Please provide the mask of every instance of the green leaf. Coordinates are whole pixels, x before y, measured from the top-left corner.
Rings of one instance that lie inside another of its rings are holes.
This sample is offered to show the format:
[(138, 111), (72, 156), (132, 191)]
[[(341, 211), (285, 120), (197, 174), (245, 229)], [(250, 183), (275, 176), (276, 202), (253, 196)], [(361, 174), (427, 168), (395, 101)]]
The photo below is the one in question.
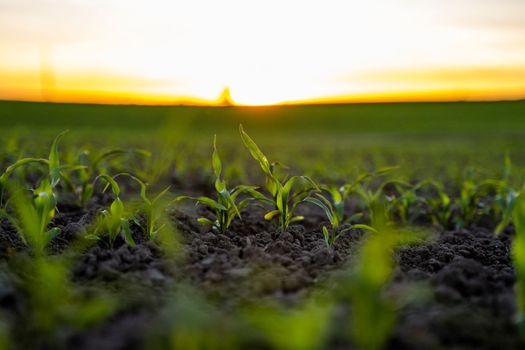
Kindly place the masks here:
[(126, 150), (120, 149), (114, 149), (103, 153), (96, 158), (91, 164), (90, 168), (92, 169), (96, 169), (99, 163), (108, 158), (126, 153)]
[(270, 168), (270, 164), (268, 160), (256, 144), (243, 129), (242, 124), (240, 124), (239, 127), (241, 138), (243, 142), (250, 152), (252, 156), (260, 165), (264, 173), (269, 176), (273, 178), (273, 175)]
[(219, 179), (221, 175), (222, 168), (222, 164), (217, 150), (216, 141), (216, 135), (214, 135), (213, 145), (212, 164), (212, 165), (214, 172), (216, 178)]
[[(218, 178), (217, 178), (215, 182), (215, 188), (218, 193), (223, 194), (225, 192), (227, 192), (225, 183)], [(223, 196), (224, 198), (224, 195)]]
[(349, 228), (345, 228), (339, 231), (332, 239), (332, 244), (336, 242), (339, 238), (340, 237), (345, 233), (350, 231), (353, 228), (351, 227)]
[(273, 204), (274, 202), (273, 200), (265, 196), (265, 195), (254, 189), (246, 189), (246, 192), (255, 199), (269, 204)]
[(304, 220), (304, 217), (302, 216), (296, 216), (294, 217), (289, 221), (290, 223), (302, 221)]
[(264, 219), (270, 221), (268, 220), (272, 220), (275, 217), (279, 216), (281, 214), (279, 210), (274, 210), (269, 212), (264, 215)]
[[(332, 197), (332, 199), (334, 203), (335, 204), (343, 202), (343, 199), (341, 191), (335, 186), (322, 186), (321, 189), (327, 191)], [(342, 188), (342, 191), (344, 191), (344, 188)]]
[(46, 245), (61, 232), (60, 228), (52, 228), (45, 233), (45, 239), (44, 237), (45, 242), (45, 246)]
[(240, 212), (235, 202), (231, 197), (229, 192), (227, 191), (224, 192), (225, 199), (229, 202), (230, 206), (230, 209), (233, 209), (235, 213), (236, 213), (239, 218), (241, 218)]
[(100, 236), (93, 234), (87, 234), (83, 237), (86, 239), (91, 240), (100, 240)]
[(79, 171), (87, 169), (87, 166), (81, 165), (62, 165), (59, 167), (61, 171), (65, 171), (72, 172)]
[(155, 203), (166, 195), (170, 189), (171, 186), (168, 186), (155, 197), (155, 198), (150, 202)]
[(317, 197), (328, 207), (333, 211), (334, 211), (334, 209), (332, 203), (324, 196), (320, 193), (316, 193)]
[(132, 236), (131, 229), (130, 231), (129, 223), (127, 219), (122, 218), (121, 220), (122, 230), (125, 240), (128, 245), (133, 246), (136, 244)]
[(270, 166), (271, 170), (276, 169), (274, 168), (279, 167), (285, 169), (289, 169), (289, 166), (283, 163), (278, 161), (275, 161), (270, 164)]
[(26, 196), (24, 192), (18, 191), (12, 191), (12, 197), (16, 214), (16, 215), (11, 218), (16, 219), (12, 221), (23, 241), (29, 243), (38, 253), (42, 253), (45, 247), (42, 235), (42, 220), (34, 205)]
[(360, 184), (361, 183), (372, 176), (372, 174), (370, 173), (363, 173), (359, 175), (355, 181), (356, 184)]
[(300, 177), (296, 176), (293, 176), (289, 178), (284, 184), (281, 192), (284, 192), (284, 194), (288, 195), (288, 193), (290, 193), (293, 187), (297, 181)]
[(49, 161), (47, 159), (37, 158), (24, 158), (17, 161), (13, 164), (6, 168), (6, 169), (0, 178), (0, 184), (5, 184), (9, 176), (18, 168), (25, 165), (33, 163), (38, 163), (42, 164), (49, 165)]
[(327, 205), (318, 199), (310, 197), (305, 199), (305, 201), (313, 204), (321, 208), (324, 212), (332, 226), (332, 228), (336, 228), (338, 224), (337, 220), (334, 215), (332, 208), (327, 206)]
[(51, 208), (56, 206), (56, 200), (48, 181), (45, 178), (34, 192), (35, 196), (33, 201), (37, 209), (47, 207)]
[(351, 226), (353, 227), (351, 228), (358, 229), (362, 229), (370, 231), (375, 233), (379, 232), (376, 229), (368, 225), (362, 224), (355, 224)]
[(60, 166), (58, 148), (59, 142), (63, 135), (69, 131), (66, 130), (57, 135), (52, 144), (51, 149), (49, 156), (49, 167), (50, 183), (53, 188), (57, 185), (60, 180)]
[(319, 191), (321, 191), (319, 187), (315, 181), (309, 177), (305, 175), (304, 175), (300, 177), (311, 185), (313, 189), (313, 190), (321, 192)]
[(325, 242), (329, 243), (330, 241), (330, 234), (326, 226), (323, 226), (322, 230), (325, 240)]
[(249, 194), (250, 194), (250, 191), (256, 191), (257, 187), (255, 186), (239, 185), (235, 187), (230, 191), (231, 197), (234, 201), (235, 200), (237, 196), (244, 193)]
[(215, 187), (218, 193), (218, 197), (223, 199), (222, 200), (218, 201), (224, 205), (225, 205), (226, 210), (231, 209), (233, 209), (236, 214), (240, 217), (240, 213), (236, 205), (234, 200), (232, 198), (229, 191), (226, 188), (226, 186), (224, 182), (217, 178), (215, 182)]
[(195, 197), (183, 196), (179, 196), (174, 200), (178, 201), (183, 200), (187, 200), (187, 199), (196, 201), (201, 204), (205, 205), (213, 209), (218, 210), (227, 210), (227, 208), (213, 199), (206, 197)]
[(273, 196), (271, 197), (276, 197), (277, 193), (282, 186), (281, 185), (277, 179), (276, 179), (272, 176), (267, 176), (266, 179), (266, 188), (268, 192)]
[(518, 235), (525, 236), (525, 192), (522, 192), (515, 200), (514, 204), (513, 213), (513, 220), (517, 236)]
[(109, 213), (110, 211), (111, 216), (115, 217), (119, 219), (123, 216), (124, 210), (124, 206), (121, 200), (118, 197), (111, 203)]
[(347, 222), (351, 223), (356, 221), (362, 218), (364, 214), (362, 213), (355, 213), (346, 220), (344, 221)]
[(120, 194), (120, 189), (117, 182), (110, 176), (104, 174), (100, 174), (95, 180), (95, 183), (98, 179), (102, 179), (106, 181), (108, 185), (110, 185), (115, 196), (118, 197)]
[(285, 209), (287, 203), (285, 198), (286, 194), (283, 194), (284, 190), (280, 191), (278, 191), (277, 196), (275, 202), (276, 205), (278, 210), (280, 213), (284, 213)]
[(395, 170), (401, 169), (400, 168), (400, 166), (388, 166), (380, 168), (374, 173), (378, 176), (381, 176), (389, 173)]
[(100, 162), (101, 162), (106, 159), (114, 156), (118, 156), (126, 154), (134, 154), (138, 156), (144, 157), (146, 158), (151, 157), (151, 153), (145, 150), (137, 149), (114, 149), (109, 151), (108, 151), (98, 156), (91, 164), (90, 168), (93, 170), (97, 168)]
[(151, 203), (149, 199), (147, 197), (147, 187), (145, 183), (143, 181), (136, 177), (132, 175), (125, 173), (121, 174), (118, 175), (124, 175), (129, 177), (139, 184), (140, 188), (140, 196), (143, 201), (149, 205), (151, 205)]
[(446, 208), (447, 207), (450, 205), (450, 198), (446, 193), (442, 192), (441, 194), (440, 192), (440, 199), (443, 206), (444, 207)]
[(84, 207), (92, 196), (94, 191), (93, 185), (89, 183), (82, 187), (81, 198), (81, 206)]
[(253, 199), (254, 198), (247, 198), (243, 200), (237, 205), (237, 207), (240, 211), (241, 210), (248, 206)]
[(200, 223), (206, 225), (213, 225), (214, 223), (213, 221), (203, 217), (200, 217), (196, 220)]

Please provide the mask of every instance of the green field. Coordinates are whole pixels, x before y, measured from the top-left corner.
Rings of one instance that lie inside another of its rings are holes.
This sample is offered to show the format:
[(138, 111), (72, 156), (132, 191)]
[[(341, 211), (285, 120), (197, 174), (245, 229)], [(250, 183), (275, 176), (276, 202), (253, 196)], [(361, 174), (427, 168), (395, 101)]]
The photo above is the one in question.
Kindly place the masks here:
[(520, 137), (523, 133), (525, 106), (525, 101), (497, 102), (408, 103), (374, 104), (322, 105), (251, 107), (226, 107), (95, 105), (15, 102), (5, 101), (0, 103), (0, 126), (7, 128), (32, 127), (38, 124), (39, 128), (49, 129), (66, 127), (84, 129), (113, 128), (153, 130), (172, 120), (192, 119), (199, 126), (199, 130), (208, 131), (227, 130), (241, 121), (249, 127), (257, 127), (285, 134), (292, 132), (308, 132), (350, 135), (363, 134), (413, 135), (459, 136)]
[(309, 173), (330, 167), (329, 177), (347, 176), (353, 169), (395, 164), (402, 166), (404, 172), (439, 176), (444, 168), (458, 176), (467, 168), (472, 167), (487, 171), (498, 171), (505, 152), (509, 153), (518, 166), (525, 157), (525, 101), (507, 102), (475, 102), (370, 104), (246, 107), (139, 106), (63, 104), (13, 102), (0, 102), (0, 138), (4, 144), (17, 137), (23, 145), (21, 151), (38, 150), (61, 130), (70, 129), (70, 133), (64, 140), (65, 144), (75, 147), (94, 145), (106, 147), (134, 146), (151, 150), (173, 151), (182, 144), (189, 145), (179, 157), (186, 158), (189, 162), (207, 159), (213, 134), (217, 134), (219, 143), (236, 157), (245, 157), (244, 152), (236, 152), (241, 145), (238, 135), (238, 124), (242, 123), (269, 153), (272, 157), (302, 168)]

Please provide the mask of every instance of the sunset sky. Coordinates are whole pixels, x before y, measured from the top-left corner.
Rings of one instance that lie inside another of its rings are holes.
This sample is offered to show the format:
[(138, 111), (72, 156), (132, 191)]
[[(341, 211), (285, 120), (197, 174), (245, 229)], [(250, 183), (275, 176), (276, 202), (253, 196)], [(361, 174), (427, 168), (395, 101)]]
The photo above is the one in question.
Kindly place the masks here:
[(229, 86), (234, 102), (241, 104), (266, 104), (303, 101), (309, 102), (510, 99), (525, 98), (525, 0), (519, 0), (339, 0), (272, 0), (258, 1), (236, 0), (143, 0), (0, 0), (0, 99), (120, 103), (214, 103), (225, 88)]

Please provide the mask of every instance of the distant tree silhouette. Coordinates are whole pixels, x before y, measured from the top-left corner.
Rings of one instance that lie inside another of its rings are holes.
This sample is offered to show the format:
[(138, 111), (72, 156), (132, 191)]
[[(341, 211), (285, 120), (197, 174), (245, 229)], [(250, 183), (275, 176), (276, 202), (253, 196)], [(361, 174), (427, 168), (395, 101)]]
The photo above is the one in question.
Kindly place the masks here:
[(222, 106), (232, 106), (234, 103), (232, 97), (231, 99), (230, 89), (229, 87), (225, 87), (222, 91), (218, 99), (218, 104)]

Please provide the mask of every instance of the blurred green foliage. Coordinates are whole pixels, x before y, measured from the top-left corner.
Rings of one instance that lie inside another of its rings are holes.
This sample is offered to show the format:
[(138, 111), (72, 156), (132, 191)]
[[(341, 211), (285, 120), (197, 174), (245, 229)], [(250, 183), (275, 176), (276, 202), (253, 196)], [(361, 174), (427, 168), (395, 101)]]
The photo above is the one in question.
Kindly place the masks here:
[(513, 210), (513, 220), (516, 232), (516, 235), (512, 247), (512, 255), (517, 277), (516, 287), (517, 311), (517, 322), (523, 334), (525, 335), (525, 194), (523, 191), (517, 198)]
[(27, 338), (16, 344), (33, 344), (45, 340), (48, 346), (57, 346), (61, 343), (64, 329), (84, 329), (99, 324), (113, 313), (116, 303), (114, 299), (105, 293), (99, 293), (95, 296), (87, 293), (73, 284), (70, 280), (70, 273), (71, 261), (64, 257), (40, 257), (32, 259), (26, 256), (21, 256), (11, 262), (11, 269), (17, 273), (16, 284), (25, 297), (27, 312), (20, 321), (24, 323)]

